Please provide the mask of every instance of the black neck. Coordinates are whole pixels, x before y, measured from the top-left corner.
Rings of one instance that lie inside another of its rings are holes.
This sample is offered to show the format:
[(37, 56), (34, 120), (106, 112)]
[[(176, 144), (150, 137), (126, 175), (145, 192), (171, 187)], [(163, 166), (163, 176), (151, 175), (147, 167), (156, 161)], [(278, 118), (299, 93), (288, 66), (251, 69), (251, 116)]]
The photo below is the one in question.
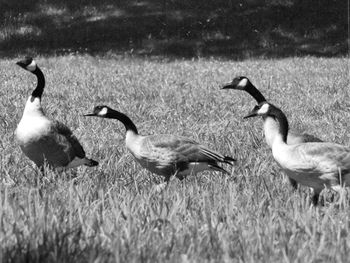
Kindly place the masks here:
[(281, 134), (283, 142), (287, 143), (287, 138), (289, 127), (288, 121), (286, 116), (285, 115), (280, 109), (276, 108), (276, 110), (270, 115), (275, 118), (275, 119), (279, 124), (279, 133)]
[(137, 128), (136, 127), (134, 123), (133, 123), (129, 117), (122, 113), (114, 110), (113, 109), (109, 109), (108, 112), (105, 117), (107, 118), (116, 119), (123, 123), (126, 129), (126, 131), (132, 131), (137, 134), (138, 134)]
[(31, 72), (37, 76), (37, 85), (33, 92), (32, 91), (32, 96), (35, 97), (41, 98), (42, 94), (44, 90), (45, 84), (45, 79), (43, 74), (39, 67), (36, 67), (35, 71)]
[(265, 102), (266, 100), (265, 98), (257, 88), (250, 82), (249, 83), (246, 88), (245, 90), (256, 100), (258, 104), (262, 102)]

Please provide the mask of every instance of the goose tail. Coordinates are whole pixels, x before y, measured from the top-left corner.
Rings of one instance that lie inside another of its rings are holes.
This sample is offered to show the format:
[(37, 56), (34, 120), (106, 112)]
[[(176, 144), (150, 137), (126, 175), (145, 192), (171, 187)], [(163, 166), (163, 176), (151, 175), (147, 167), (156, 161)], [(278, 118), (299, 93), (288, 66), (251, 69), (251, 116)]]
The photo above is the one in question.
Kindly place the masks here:
[(229, 174), (229, 172), (220, 166), (215, 163), (212, 163), (208, 165), (211, 169), (224, 173)]
[(84, 166), (85, 165), (89, 167), (97, 166), (99, 163), (96, 161), (92, 159), (85, 158), (84, 162)]
[(237, 162), (235, 161), (237, 160), (229, 156), (224, 156), (223, 162), (228, 164), (233, 165), (233, 162)]

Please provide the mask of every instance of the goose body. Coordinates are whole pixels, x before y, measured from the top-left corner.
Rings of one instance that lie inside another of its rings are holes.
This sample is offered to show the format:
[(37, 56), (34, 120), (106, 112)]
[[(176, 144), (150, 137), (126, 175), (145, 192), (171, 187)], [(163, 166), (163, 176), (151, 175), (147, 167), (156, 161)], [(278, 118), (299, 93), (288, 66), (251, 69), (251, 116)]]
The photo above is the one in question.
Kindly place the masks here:
[(312, 187), (316, 193), (320, 193), (325, 186), (329, 188), (336, 189), (341, 183), (340, 175), (342, 176), (343, 184), (350, 186), (350, 148), (335, 144), (329, 143), (324, 143), (320, 145), (316, 143), (299, 144), (294, 146), (290, 146), (275, 142), (273, 148), (273, 154), (274, 158), (279, 164), (288, 176), (292, 178), (301, 184)]
[(38, 80), (38, 84), (36, 88), (28, 99), (25, 106), (24, 112), (15, 132), (16, 139), (25, 155), (39, 167), (43, 168), (45, 161), (53, 168), (72, 168), (80, 165), (95, 166), (99, 163), (91, 159), (86, 158), (84, 150), (78, 140), (67, 126), (57, 121), (51, 120), (46, 117), (41, 106), (41, 96), (43, 92), (45, 84), (44, 76), (40, 69), (32, 58), (27, 58), (17, 63), (18, 65), (36, 75)]
[(326, 187), (339, 192), (342, 186), (350, 186), (350, 148), (339, 144), (322, 142), (316, 143), (315, 142), (294, 144), (293, 145), (287, 144), (288, 122), (286, 117), (281, 110), (269, 103), (264, 102), (257, 105), (254, 109), (246, 118), (256, 116), (261, 116), (267, 119), (269, 124), (265, 128), (265, 133), (272, 139), (272, 153), (274, 158), (279, 165), (290, 178), (303, 185), (313, 188), (314, 192), (313, 199), (313, 204), (317, 204), (320, 192)]
[(219, 163), (226, 163), (230, 164), (234, 159), (217, 153), (194, 141), (180, 136), (166, 135), (168, 134), (143, 136), (139, 134), (136, 127), (132, 121), (124, 114), (114, 110), (106, 106), (96, 106), (93, 113), (85, 116), (93, 116), (116, 119), (122, 122), (126, 129), (126, 135), (125, 142), (127, 148), (141, 166), (154, 173), (165, 177), (166, 182), (173, 175), (182, 180), (189, 174), (195, 174), (204, 170), (213, 170), (226, 172), (223, 168), (219, 166)]

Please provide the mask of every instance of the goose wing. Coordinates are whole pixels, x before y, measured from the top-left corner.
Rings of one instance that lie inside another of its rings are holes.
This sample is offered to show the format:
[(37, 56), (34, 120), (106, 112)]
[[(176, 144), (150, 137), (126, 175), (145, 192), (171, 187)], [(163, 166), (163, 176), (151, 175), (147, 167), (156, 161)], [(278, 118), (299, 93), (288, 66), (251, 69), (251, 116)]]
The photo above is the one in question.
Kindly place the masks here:
[(304, 138), (304, 142), (322, 142), (324, 141), (320, 139), (313, 135), (307, 133), (303, 133), (302, 136)]
[(340, 169), (345, 173), (350, 173), (350, 148), (338, 144), (328, 143), (307, 143), (305, 144), (301, 144), (296, 146), (297, 155), (301, 156), (302, 163), (297, 170), (301, 172), (314, 172), (323, 174), (336, 172)]
[(192, 162), (205, 162), (209, 163), (224, 162), (231, 163), (228, 161), (233, 161), (233, 159), (229, 157), (226, 157), (211, 150), (202, 145), (195, 141), (187, 138), (171, 135), (157, 135), (153, 136), (146, 136), (143, 142), (143, 147), (147, 152), (158, 151), (164, 152), (171, 156), (173, 160), (171, 161), (178, 163), (185, 162), (189, 163)]
[(56, 140), (59, 144), (65, 148), (65, 152), (66, 152), (74, 158), (75, 157), (84, 158), (85, 156), (85, 152), (82, 146), (79, 142), (77, 138), (76, 138), (68, 127), (64, 124), (58, 121), (53, 121), (53, 123), (52, 128), (56, 135)]
[(309, 142), (323, 142), (322, 140), (310, 134), (306, 133), (299, 133), (295, 131), (290, 131), (288, 134), (287, 140), (287, 144), (294, 145), (292, 144), (297, 144)]

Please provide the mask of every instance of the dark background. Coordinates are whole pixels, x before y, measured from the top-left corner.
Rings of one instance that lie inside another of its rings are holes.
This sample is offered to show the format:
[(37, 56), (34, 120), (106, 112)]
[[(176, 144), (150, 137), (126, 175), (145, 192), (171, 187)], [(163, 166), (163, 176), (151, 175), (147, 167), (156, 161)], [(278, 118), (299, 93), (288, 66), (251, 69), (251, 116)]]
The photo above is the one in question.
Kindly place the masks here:
[(9, 57), (21, 54), (45, 55), (70, 53), (109, 54), (157, 55), (175, 57), (200, 57), (213, 56), (239, 59), (253, 57), (280, 57), (312, 55), (321, 56), (340, 56), (348, 53), (348, 1), (344, 0), (247, 0), (243, 1), (229, 0), (152, 0), (145, 1), (79, 0), (0, 0), (0, 57)]

